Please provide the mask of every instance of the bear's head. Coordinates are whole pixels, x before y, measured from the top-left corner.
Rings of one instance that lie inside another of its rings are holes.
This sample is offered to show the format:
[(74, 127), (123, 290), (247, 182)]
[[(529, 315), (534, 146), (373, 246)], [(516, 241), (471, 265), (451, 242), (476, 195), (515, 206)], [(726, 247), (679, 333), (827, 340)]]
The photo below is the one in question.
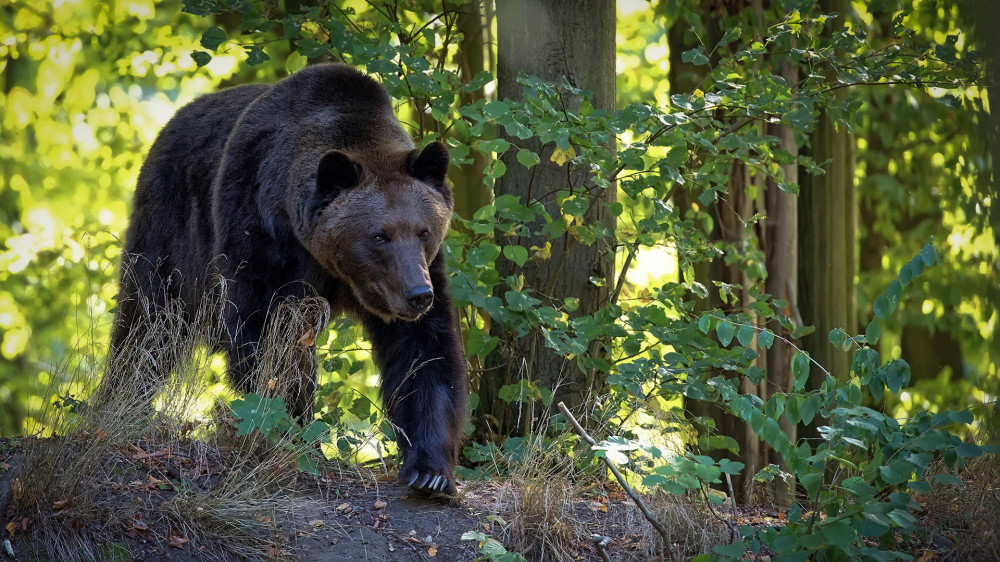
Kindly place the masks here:
[(308, 250), (330, 274), (348, 283), (357, 300), (365, 309), (386, 321), (398, 320), (415, 321), (431, 308), (435, 297), (428, 268), (440, 251), (452, 215), (453, 199), (446, 177), (449, 160), (447, 149), (441, 142), (432, 142), (421, 151), (413, 150), (374, 159), (363, 157), (357, 158), (338, 150), (327, 151), (319, 160), (312, 197), (312, 224), (305, 242)]

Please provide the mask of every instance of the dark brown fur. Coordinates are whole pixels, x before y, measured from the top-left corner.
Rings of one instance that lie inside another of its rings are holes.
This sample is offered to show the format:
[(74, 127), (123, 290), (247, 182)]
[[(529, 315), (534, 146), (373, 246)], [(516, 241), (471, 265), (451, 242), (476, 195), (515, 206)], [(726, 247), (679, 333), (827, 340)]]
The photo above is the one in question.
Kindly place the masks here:
[[(243, 86), (204, 96), (179, 111), (158, 136), (141, 170), (126, 240), (118, 315), (112, 340), (112, 354), (118, 353), (130, 335), (145, 328), (139, 302), (152, 302), (153, 311), (179, 299), (191, 315), (216, 274), (227, 280), (224, 335), (216, 344), (227, 352), (231, 381), (244, 392), (253, 391), (251, 380), (266, 315), (282, 299), (306, 297), (311, 288), (330, 303), (333, 314), (348, 313), (362, 320), (382, 376), (381, 395), (397, 431), (404, 461), (399, 478), (417, 489), (455, 491), (453, 475), (467, 407), (466, 367), (449, 297), (441, 245), (452, 213), (452, 192), (445, 179), (449, 155), (440, 142), (418, 152), (393, 115), (389, 96), (377, 82), (349, 67), (331, 64), (308, 67), (271, 86)], [(315, 372), (310, 374), (298, 399), (292, 401), (293, 414), (307, 416), (311, 411)], [(160, 361), (161, 377), (171, 367)]]

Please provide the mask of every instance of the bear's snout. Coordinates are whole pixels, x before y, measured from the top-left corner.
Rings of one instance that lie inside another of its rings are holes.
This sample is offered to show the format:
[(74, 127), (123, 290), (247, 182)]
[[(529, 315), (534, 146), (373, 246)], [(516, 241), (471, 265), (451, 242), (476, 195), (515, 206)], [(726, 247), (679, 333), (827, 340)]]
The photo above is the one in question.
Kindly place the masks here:
[(418, 315), (422, 314), (429, 309), (433, 301), (433, 288), (429, 285), (419, 285), (410, 289), (407, 293), (405, 298), (412, 312)]

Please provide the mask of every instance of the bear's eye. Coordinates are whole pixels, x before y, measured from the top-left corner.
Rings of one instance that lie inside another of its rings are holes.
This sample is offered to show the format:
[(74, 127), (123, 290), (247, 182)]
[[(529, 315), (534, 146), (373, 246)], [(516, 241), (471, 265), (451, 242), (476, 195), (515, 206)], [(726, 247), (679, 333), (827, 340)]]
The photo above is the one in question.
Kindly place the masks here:
[(390, 241), (387, 235), (383, 233), (376, 233), (371, 236), (371, 239), (377, 244), (384, 244)]
[(429, 229), (425, 227), (421, 230), (419, 234), (419, 238), (423, 240), (427, 240), (429, 238), (430, 234), (430, 233)]

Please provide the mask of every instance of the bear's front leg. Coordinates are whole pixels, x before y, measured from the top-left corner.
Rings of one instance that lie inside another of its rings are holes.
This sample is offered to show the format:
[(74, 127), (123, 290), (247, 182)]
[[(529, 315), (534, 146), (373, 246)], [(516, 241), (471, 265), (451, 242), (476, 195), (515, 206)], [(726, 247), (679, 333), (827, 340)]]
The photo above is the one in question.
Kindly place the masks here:
[(456, 489), (453, 470), (458, 458), (467, 411), (468, 391), (465, 362), (442, 267), (430, 269), (435, 296), (431, 310), (414, 323), (397, 320), (388, 323), (371, 315), (366, 316), (365, 325), (372, 343), (376, 362), (380, 368), (382, 377), (381, 396), (390, 420), (394, 424), (404, 461), (399, 477), (400, 481), (419, 491), (455, 493)]

